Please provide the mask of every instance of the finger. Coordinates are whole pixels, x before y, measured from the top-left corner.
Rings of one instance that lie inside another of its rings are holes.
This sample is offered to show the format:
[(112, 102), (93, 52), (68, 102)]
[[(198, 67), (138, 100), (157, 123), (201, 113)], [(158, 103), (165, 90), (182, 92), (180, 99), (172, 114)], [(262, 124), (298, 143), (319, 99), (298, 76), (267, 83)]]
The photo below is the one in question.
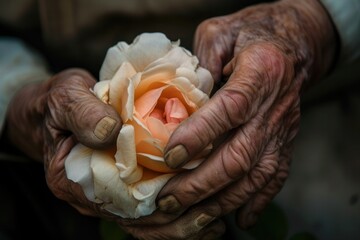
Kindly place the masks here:
[[(180, 124), (172, 134), (165, 149), (165, 161), (168, 166), (172, 168), (178, 168), (194, 157), (217, 138), (232, 129), (244, 124), (256, 114), (268, 95), (265, 90), (261, 80), (267, 77), (261, 75), (257, 70), (251, 69), (252, 66), (248, 59), (238, 56), (237, 64), (244, 67), (233, 73), (230, 77), (228, 82), (201, 108)], [(269, 108), (274, 100), (268, 100), (264, 107)]]
[(159, 194), (159, 199), (158, 203), (160, 210), (167, 212), (172, 212), (189, 206), (206, 198), (222, 189), (228, 185), (244, 176), (253, 168), (262, 152), (268, 138), (263, 122), (260, 118), (254, 118), (242, 128), (237, 129), (231, 137), (222, 145), (205, 161), (195, 169), (176, 175), (167, 183)]
[(222, 68), (231, 57), (232, 55), (232, 48), (235, 40), (228, 28), (224, 27), (224, 17), (218, 17), (216, 18), (208, 19), (200, 24), (197, 29), (195, 34), (194, 43), (194, 51), (196, 55), (199, 59), (201, 66), (209, 70), (216, 82), (220, 82), (222, 73)]
[(127, 225), (125, 226), (120, 223), (123, 221), (119, 221), (120, 225), (122, 226), (130, 233), (134, 236), (140, 239), (201, 239), (207, 235), (207, 237), (213, 236), (213, 237), (222, 235), (225, 231), (225, 227), (224, 223), (220, 220), (216, 220), (215, 215), (219, 215), (220, 211), (220, 207), (216, 205), (212, 205), (208, 204), (206, 208), (202, 207), (195, 207), (177, 219), (167, 224), (159, 225), (133, 226)]
[(284, 184), (284, 183), (288, 176), (289, 172), (289, 162), (290, 156), (287, 154), (281, 156), (282, 160), (280, 161), (280, 165), (275, 177), (268, 183), (266, 187), (259, 192), (254, 195), (246, 204), (237, 211), (236, 216), (236, 222), (239, 227), (243, 229), (246, 229), (254, 225), (257, 221), (258, 217), (265, 208), (273, 199), (276, 194), (280, 191)]
[[(271, 179), (277, 166), (279, 158), (278, 153), (279, 147), (293, 139), (298, 128), (299, 118), (298, 98), (290, 95), (277, 100), (275, 105), (269, 110), (267, 114), (259, 114), (234, 132), (232, 136), (219, 147), (208, 159), (195, 169), (175, 176), (169, 182), (160, 193), (158, 203), (161, 210), (166, 212), (170, 212), (186, 207), (207, 197), (219, 191), (228, 185), (244, 177), (244, 186), (239, 186), (240, 192), (249, 189), (250, 193), (258, 190)], [(248, 196), (245, 191), (243, 195)], [(249, 175), (250, 179), (246, 179)]]
[[(252, 199), (256, 192), (261, 191), (266, 186), (273, 181), (272, 179), (278, 172), (279, 150), (280, 147), (274, 139), (268, 146), (264, 153), (262, 158), (256, 166), (245, 176), (238, 181), (230, 185), (215, 196), (204, 203), (202, 202), (198, 204), (200, 208), (208, 209), (212, 206), (217, 206), (217, 211), (211, 213), (217, 218), (218, 218), (236, 209), (240, 206)], [(219, 211), (218, 209), (222, 209)]]
[(62, 81), (57, 82), (52, 88), (49, 98), (49, 107), (48, 111), (51, 116), (47, 123), (53, 130), (52, 134), (55, 140), (59, 131), (63, 131), (67, 135), (69, 130), (75, 135), (77, 140), (86, 145), (92, 148), (102, 148), (115, 141), (122, 124), (121, 120), (115, 109), (99, 100), (95, 96), (90, 90), (96, 82), (91, 75), (83, 71), (69, 70), (62, 77)]

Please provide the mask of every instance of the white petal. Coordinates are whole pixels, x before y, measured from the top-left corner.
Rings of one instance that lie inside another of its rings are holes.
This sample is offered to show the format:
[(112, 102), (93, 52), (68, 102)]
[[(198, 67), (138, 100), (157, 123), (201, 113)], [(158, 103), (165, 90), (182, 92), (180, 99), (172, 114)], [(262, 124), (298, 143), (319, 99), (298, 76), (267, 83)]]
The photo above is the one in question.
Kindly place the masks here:
[(105, 103), (109, 104), (109, 88), (110, 80), (105, 80), (107, 81), (102, 81), (98, 82), (94, 85), (94, 89), (93, 91), (94, 93), (97, 97), (99, 99)]
[[(81, 185), (85, 195), (90, 201), (96, 201), (95, 199), (93, 183), (93, 178), (90, 166), (90, 161), (92, 156), (93, 150), (81, 144), (77, 144), (71, 151), (65, 160), (65, 169), (67, 176), (67, 178)], [(100, 200), (96, 202), (101, 202)]]
[(132, 191), (135, 199), (139, 200), (139, 203), (136, 209), (135, 216), (135, 218), (142, 216), (145, 216), (151, 214), (156, 208), (155, 200), (158, 194), (163, 187), (174, 174), (164, 174), (150, 180), (140, 182), (140, 183), (134, 185), (134, 187)]
[(208, 95), (210, 95), (214, 85), (214, 80), (211, 74), (207, 69), (200, 67), (198, 67), (196, 71), (199, 81), (199, 85), (196, 87), (201, 90)]
[(145, 67), (157, 59), (162, 57), (172, 48), (172, 44), (168, 38), (164, 34), (160, 33), (143, 33), (135, 38), (134, 42), (130, 46), (123, 42), (119, 42), (116, 46), (110, 48), (107, 53), (103, 64), (100, 71), (100, 79), (111, 79), (121, 64), (126, 61), (130, 62), (133, 66), (137, 72), (143, 71)]
[(164, 162), (164, 158), (162, 157), (149, 154), (145, 153), (138, 153), (138, 155), (144, 156), (154, 161), (160, 162)]
[(174, 46), (167, 54), (151, 63), (145, 70), (146, 70), (153, 67), (157, 65), (161, 65), (166, 63), (170, 63), (176, 67), (176, 68), (181, 67), (188, 68), (191, 70), (195, 71), (195, 70), (198, 65), (198, 59), (194, 56), (192, 56), (190, 52), (185, 49), (181, 47)]
[(103, 207), (109, 210), (113, 207), (119, 210), (116, 212), (123, 217), (128, 217), (134, 212), (137, 205), (137, 202), (129, 191), (128, 186), (121, 179), (119, 175), (119, 170), (115, 165), (115, 161), (112, 156), (105, 151), (94, 151), (91, 161), (91, 167), (93, 171), (94, 181), (94, 188), (96, 197), (104, 201), (105, 203)]
[[(130, 82), (129, 79), (137, 73), (129, 62), (124, 62), (120, 67), (113, 77), (110, 82), (109, 97), (109, 101), (112, 106), (122, 115), (122, 109), (124, 109), (127, 102), (131, 101), (131, 99), (129, 99), (129, 95), (127, 90)], [(127, 118), (123, 116), (122, 117), (123, 121), (127, 121), (123, 118)]]
[(128, 79), (128, 84), (126, 92), (124, 90), (124, 96), (122, 97), (123, 101), (122, 105), (121, 116), (123, 122), (126, 122), (133, 119), (134, 109), (135, 89), (138, 83), (140, 82), (141, 78), (141, 73), (137, 73), (132, 77)]
[[(208, 95), (199, 89), (194, 86), (187, 78), (181, 77), (177, 77), (172, 80), (169, 84), (171, 84), (175, 86), (180, 89), (181, 92), (192, 102), (197, 106), (195, 107), (200, 107), (206, 103), (208, 101), (209, 97)], [(191, 105), (191, 102), (187, 104)]]
[(136, 156), (135, 138), (134, 127), (128, 124), (124, 124), (118, 136), (117, 143), (117, 151), (115, 155), (116, 162), (116, 166), (120, 169), (120, 177), (125, 183), (130, 184), (140, 180), (142, 176), (142, 168), (138, 166)]
[(185, 67), (181, 67), (176, 69), (176, 77), (184, 77), (188, 79), (191, 83), (192, 84), (196, 87), (198, 87), (200, 82), (197, 74), (193, 69), (190, 69)]
[(129, 46), (128, 45), (127, 43), (123, 42), (119, 42), (118, 44), (108, 49), (108, 50), (103, 63), (100, 70), (100, 81), (113, 79), (112, 78), (118, 69), (121, 64), (126, 61), (126, 55), (124, 54), (127, 50)]

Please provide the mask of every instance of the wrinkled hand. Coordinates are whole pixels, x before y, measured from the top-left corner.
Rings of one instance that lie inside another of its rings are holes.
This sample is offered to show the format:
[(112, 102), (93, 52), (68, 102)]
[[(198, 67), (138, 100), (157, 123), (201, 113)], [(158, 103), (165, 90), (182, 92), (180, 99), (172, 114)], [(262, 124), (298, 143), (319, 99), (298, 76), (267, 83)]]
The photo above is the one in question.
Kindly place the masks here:
[(114, 142), (121, 127), (121, 120), (113, 108), (102, 103), (90, 91), (96, 80), (86, 71), (78, 69), (71, 69), (59, 73), (45, 82), (26, 86), (15, 95), (10, 104), (7, 117), (8, 135), (14, 145), (30, 157), (44, 163), (47, 183), (52, 192), (59, 198), (67, 201), (84, 214), (94, 215), (95, 206), (86, 200), (80, 187), (67, 179), (64, 166), (65, 159), (72, 148), (78, 141), (90, 147), (97, 148), (103, 148)]
[[(299, 127), (300, 111), (300, 96), (303, 89), (327, 73), (334, 59), (336, 44), (333, 27), (325, 11), (319, 3), (313, 0), (299, 1), (286, 0), (273, 3), (253, 6), (227, 16), (210, 19), (201, 24), (197, 29), (195, 43), (195, 51), (202, 65), (210, 70), (220, 85), (220, 79), (228, 79), (205, 106), (183, 122), (173, 134), (166, 149), (165, 160), (170, 167), (176, 168), (182, 165), (198, 153), (211, 142), (217, 143), (216, 148), (204, 163), (193, 171), (178, 175), (171, 179), (159, 195), (159, 206), (163, 212), (176, 212), (198, 203), (198, 209), (203, 208), (204, 214), (217, 218), (237, 209), (237, 223), (241, 228), (246, 228), (255, 223), (258, 215), (281, 189), (288, 175), (292, 146)], [(209, 211), (210, 206), (213, 212)]]
[(114, 144), (121, 127), (122, 122), (116, 111), (110, 106), (105, 104), (96, 98), (89, 89), (93, 87), (96, 81), (89, 73), (80, 69), (69, 69), (54, 76), (44, 83), (26, 86), (17, 93), (10, 104), (7, 119), (7, 133), (13, 144), (29, 156), (40, 161), (44, 162), (47, 184), (56, 197), (66, 201), (84, 215), (96, 216), (115, 221), (125, 230), (140, 239), (197, 239), (206, 234), (211, 230), (221, 232), (225, 229), (222, 223), (213, 223), (206, 227), (189, 227), (189, 225), (200, 213), (193, 211), (181, 217), (174, 215), (168, 215), (158, 212), (146, 217), (134, 220), (119, 218), (104, 210), (97, 204), (87, 200), (82, 190), (81, 186), (67, 179), (64, 164), (66, 157), (78, 141), (91, 148), (100, 149)]

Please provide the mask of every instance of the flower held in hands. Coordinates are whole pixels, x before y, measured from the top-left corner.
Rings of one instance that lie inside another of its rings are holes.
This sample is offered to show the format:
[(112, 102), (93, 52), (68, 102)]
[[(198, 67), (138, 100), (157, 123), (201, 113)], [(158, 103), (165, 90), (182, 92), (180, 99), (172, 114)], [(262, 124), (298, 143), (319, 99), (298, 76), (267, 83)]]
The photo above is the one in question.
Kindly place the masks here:
[[(155, 209), (155, 199), (160, 190), (175, 172), (166, 166), (163, 157), (163, 150), (171, 134), (178, 124), (194, 112), (206, 102), (213, 86), (213, 80), (210, 73), (198, 65), (198, 59), (185, 49), (179, 46), (179, 42), (172, 42), (164, 35), (160, 33), (145, 33), (138, 36), (131, 45), (121, 42), (109, 49), (100, 72), (100, 81), (95, 85), (93, 90), (95, 95), (104, 102), (113, 106), (118, 112), (123, 122), (123, 126), (118, 136), (117, 143), (112, 149), (104, 150), (93, 150), (79, 143), (72, 149), (65, 162), (67, 177), (81, 185), (87, 198), (92, 201), (101, 204), (104, 209), (123, 218), (135, 218), (151, 214)], [(202, 155), (186, 164), (182, 169), (190, 169), (198, 166), (211, 147), (209, 146)]]

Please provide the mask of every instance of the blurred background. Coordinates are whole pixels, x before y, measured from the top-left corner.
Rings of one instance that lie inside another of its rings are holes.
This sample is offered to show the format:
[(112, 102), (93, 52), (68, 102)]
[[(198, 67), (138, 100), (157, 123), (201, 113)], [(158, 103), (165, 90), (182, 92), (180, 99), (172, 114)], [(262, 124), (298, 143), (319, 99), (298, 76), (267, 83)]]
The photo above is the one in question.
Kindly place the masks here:
[(275, 202), (279, 204), (286, 214), (289, 224), (289, 234), (301, 231), (307, 231), (312, 233), (319, 239), (329, 240), (341, 239), (354, 240), (360, 238), (360, 60), (352, 65), (344, 66), (305, 94), (302, 107), (302, 119), (299, 133), (297, 137), (289, 178), (280, 194), (275, 198)]
[[(302, 118), (300, 130), (298, 134), (289, 177), (283, 189), (261, 216), (258, 224), (247, 231), (238, 231), (228, 217), (229, 230), (222, 239), (281, 240), (304, 240), (308, 239), (331, 240), (356, 240), (360, 238), (360, 62), (342, 67), (315, 86), (307, 91), (302, 100)], [(67, 204), (55, 198), (47, 188), (42, 164), (6, 157), (8, 161), (2, 161), (0, 155), (0, 240), (24, 239), (29, 238), (60, 240), (81, 239), (93, 240), (132, 239), (121, 231), (115, 224), (93, 218), (82, 216)], [(115, 39), (131, 42), (136, 35), (144, 31), (164, 30), (172, 40), (176, 40), (181, 36), (183, 46), (190, 49), (192, 42), (192, 35), (187, 36), (182, 34), (189, 31), (203, 19), (214, 14), (210, 12), (203, 12), (194, 19), (185, 13), (181, 13), (190, 23), (181, 21), (171, 13), (168, 17), (168, 21), (152, 16), (138, 20), (130, 19), (127, 23), (133, 24), (118, 25), (116, 19), (123, 23), (127, 18), (110, 18), (112, 24), (102, 28), (105, 36), (110, 35), (110, 29), (117, 34)], [(44, 48), (44, 44), (39, 37), (42, 33), (39, 28), (28, 28), (26, 36), (0, 25), (0, 35), (17, 36), (24, 39), (47, 57), (55, 72), (69, 66), (87, 67), (96, 77), (107, 48), (116, 42), (105, 41), (106, 45), (100, 47), (101, 35), (96, 35), (90, 28), (85, 30), (79, 41), (74, 41), (83, 52), (79, 56), (80, 60), (73, 62), (68, 61), (56, 62)], [(21, 23), (25, 25), (38, 21), (34, 16), (24, 14), (19, 17)], [(18, 151), (1, 141), (0, 151), (18, 153)], [(68, 45), (59, 38), (60, 50), (63, 54), (73, 54), (60, 44)], [(9, 6), (16, 5), (16, 1), (0, 1), (7, 4), (9, 15), (14, 16)], [(96, 64), (85, 65), (85, 59), (97, 59)], [(131, 27), (140, 23), (141, 31)], [(233, 9), (224, 9), (224, 13), (230, 13)], [(183, 27), (172, 28), (182, 23)], [(89, 1), (96, 5), (97, 1)], [(170, 25), (169, 29), (164, 27)]]

